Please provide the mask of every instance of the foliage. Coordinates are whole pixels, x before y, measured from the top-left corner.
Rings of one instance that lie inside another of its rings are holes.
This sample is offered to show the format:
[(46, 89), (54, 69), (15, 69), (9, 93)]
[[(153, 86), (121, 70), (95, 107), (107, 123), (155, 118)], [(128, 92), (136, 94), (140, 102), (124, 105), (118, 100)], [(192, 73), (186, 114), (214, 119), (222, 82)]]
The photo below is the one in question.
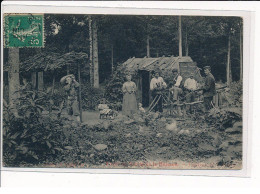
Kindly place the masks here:
[(38, 163), (46, 159), (48, 156), (55, 155), (58, 151), (57, 146), (58, 148), (59, 140), (62, 135), (62, 121), (52, 114), (44, 115), (41, 113), (47, 109), (42, 105), (43, 102), (47, 102), (47, 100), (44, 100), (45, 94), (40, 92), (34, 91), (28, 91), (21, 88), (19, 100), (20, 104), (17, 109), (11, 109), (11, 106), (6, 103), (4, 104), (3, 131), (3, 161), (5, 166), (18, 166), (22, 163)]
[(95, 110), (98, 105), (99, 104), (102, 97), (104, 97), (104, 91), (102, 89), (98, 88), (91, 87), (90, 84), (86, 83), (87, 84), (82, 84), (82, 88), (81, 86), (82, 92), (82, 108), (86, 110)]
[(212, 126), (213, 126), (218, 130), (224, 130), (229, 127), (233, 127), (231, 126), (237, 121), (241, 121), (242, 119), (242, 110), (238, 108), (224, 108), (220, 109), (214, 108), (215, 109), (211, 109), (205, 120), (206, 120), (206, 122)]
[(122, 102), (123, 97), (122, 88), (123, 84), (125, 79), (124, 80), (124, 76), (121, 72), (120, 74), (117, 70), (114, 75), (112, 79), (107, 83), (105, 93), (105, 98), (110, 102), (114, 102), (114, 103), (118, 102)]
[[(113, 76), (106, 85), (105, 88), (105, 98), (110, 102), (111, 106), (118, 110), (119, 109), (120, 109), (122, 105), (123, 97), (122, 87), (125, 81), (126, 81), (125, 77), (127, 72), (125, 72), (125, 70), (119, 67), (115, 72)], [(137, 72), (132, 72), (132, 81), (135, 82), (136, 82), (137, 78)]]
[[(150, 53), (151, 57), (173, 55), (178, 57), (178, 16), (153, 16), (99, 15), (97, 16), (91, 16), (98, 22), (98, 31), (100, 78), (101, 82), (109, 78), (111, 74), (112, 66), (111, 60), (113, 59), (113, 65), (122, 63), (131, 57), (142, 57), (146, 56), (146, 44), (147, 34), (150, 38)], [(216, 79), (225, 81), (226, 77), (225, 73), (227, 49), (227, 37), (231, 32), (231, 64), (233, 80), (239, 80), (240, 53), (239, 49), (240, 43), (240, 29), (242, 26), (242, 19), (238, 17), (220, 17), (198, 16), (182, 16), (183, 41), (184, 45), (187, 37), (188, 55), (201, 67), (208, 65), (212, 66), (212, 71)], [(81, 15), (45, 14), (45, 27), (46, 41), (45, 48), (41, 48), (41, 52), (52, 53), (59, 53), (78, 52), (89, 53), (89, 48), (88, 15)], [(20, 60), (25, 61), (37, 54), (38, 50), (22, 48), (20, 54)], [(32, 62), (42, 61), (39, 59)], [(187, 50), (185, 45), (183, 51)], [(85, 60), (83, 63), (88, 64)], [(112, 55), (112, 47), (113, 49), (113, 57)]]
[(87, 61), (88, 56), (86, 53), (82, 52), (74, 52), (74, 51), (66, 53), (51, 52), (47, 51), (43, 51), (43, 52), (37, 54), (29, 58), (21, 63), (21, 69), (24, 71), (32, 70), (35, 71), (43, 71), (60, 69), (64, 67), (65, 66), (78, 66), (78, 64), (85, 64)]
[(240, 107), (242, 106), (243, 94), (243, 83), (238, 81), (239, 82), (232, 82), (230, 86), (230, 88), (229, 95), (232, 101), (232, 104)]

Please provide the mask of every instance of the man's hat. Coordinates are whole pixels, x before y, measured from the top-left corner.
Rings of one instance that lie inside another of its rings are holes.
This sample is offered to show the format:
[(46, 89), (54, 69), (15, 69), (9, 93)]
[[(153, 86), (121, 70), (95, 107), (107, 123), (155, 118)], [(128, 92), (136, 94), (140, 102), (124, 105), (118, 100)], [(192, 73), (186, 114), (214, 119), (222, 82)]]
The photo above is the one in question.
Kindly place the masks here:
[(132, 76), (133, 72), (129, 71), (126, 71), (125, 74), (125, 76), (130, 76), (128, 75)]
[(177, 72), (178, 74), (178, 69), (174, 69), (173, 68), (172, 73)]
[(211, 70), (211, 67), (209, 66), (204, 66), (204, 70), (209, 69), (207, 70)]
[(60, 82), (61, 84), (65, 84), (66, 79), (70, 77), (70, 78), (74, 78), (76, 77), (72, 74), (68, 74), (70, 75), (67, 75), (61, 78)]

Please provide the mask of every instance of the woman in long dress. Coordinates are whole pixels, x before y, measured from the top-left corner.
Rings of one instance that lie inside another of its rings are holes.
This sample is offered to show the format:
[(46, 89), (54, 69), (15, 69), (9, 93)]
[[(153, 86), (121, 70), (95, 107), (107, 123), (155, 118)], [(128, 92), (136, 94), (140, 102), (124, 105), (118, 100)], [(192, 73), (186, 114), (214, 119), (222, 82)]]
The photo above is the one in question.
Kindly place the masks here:
[(126, 80), (127, 80), (123, 85), (122, 89), (123, 93), (123, 100), (122, 111), (124, 115), (129, 116), (130, 116), (136, 112), (137, 112), (137, 108), (136, 93), (136, 84), (132, 81), (131, 80), (131, 75), (127, 74), (126, 76)]

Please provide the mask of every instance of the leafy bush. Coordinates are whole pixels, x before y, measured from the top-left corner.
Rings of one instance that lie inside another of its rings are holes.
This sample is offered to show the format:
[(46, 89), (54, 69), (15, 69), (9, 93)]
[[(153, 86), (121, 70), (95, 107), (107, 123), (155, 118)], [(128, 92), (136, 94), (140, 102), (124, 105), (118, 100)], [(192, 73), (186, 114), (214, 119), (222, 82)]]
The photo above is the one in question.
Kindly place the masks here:
[(243, 105), (242, 104), (243, 87), (243, 83), (238, 81), (239, 82), (232, 82), (230, 86), (230, 92), (229, 90), (230, 97), (232, 101), (232, 104), (239, 106)]
[(50, 113), (50, 114), (42, 116), (42, 111), (47, 110), (43, 105), (42, 107), (43, 102), (49, 102), (46, 99), (46, 94), (40, 92), (34, 91), (27, 91), (23, 89), (19, 91), (20, 97), (18, 98), (19, 104), (16, 109), (11, 109), (9, 105), (5, 101), (4, 105), (3, 124), (3, 161), (5, 166), (19, 166), (23, 163), (38, 163), (44, 160), (49, 156), (54, 155), (58, 152), (60, 146), (58, 141), (62, 135), (62, 121)]
[(216, 109), (211, 109), (209, 115), (207, 115), (206, 122), (213, 126), (217, 129), (220, 130), (224, 130), (229, 127), (233, 127), (231, 126), (237, 121), (241, 121), (242, 119), (242, 110), (237, 108), (232, 108), (220, 109), (214, 108)]
[(82, 90), (82, 108), (85, 109), (91, 110), (95, 110), (95, 109), (100, 102), (100, 100), (104, 95), (104, 91), (102, 89), (98, 88), (94, 88), (92, 87), (88, 84), (82, 84), (81, 88)]
[[(110, 106), (115, 109), (121, 109), (123, 98), (122, 86), (126, 80), (125, 78), (126, 76), (126, 72), (120, 69), (118, 69), (114, 74), (112, 79), (107, 83), (105, 93), (105, 98), (110, 102)], [(132, 75), (132, 81), (136, 82), (137, 74), (135, 71)]]

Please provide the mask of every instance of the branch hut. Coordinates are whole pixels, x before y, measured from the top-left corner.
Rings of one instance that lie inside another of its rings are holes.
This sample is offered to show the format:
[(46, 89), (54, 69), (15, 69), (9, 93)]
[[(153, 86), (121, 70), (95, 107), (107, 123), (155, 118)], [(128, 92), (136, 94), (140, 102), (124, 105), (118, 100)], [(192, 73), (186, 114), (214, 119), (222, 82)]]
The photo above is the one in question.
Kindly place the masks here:
[(136, 83), (138, 89), (137, 96), (138, 101), (142, 103), (144, 107), (147, 107), (151, 101), (150, 86), (150, 82), (153, 76), (152, 72), (158, 68), (162, 71), (162, 76), (167, 84), (168, 86), (172, 79), (172, 70), (177, 68), (184, 81), (190, 76), (190, 72), (194, 74), (194, 78), (198, 81), (201, 81), (201, 77), (200, 72), (197, 66), (197, 63), (192, 60), (190, 56), (176, 57), (172, 56), (168, 57), (162, 56), (164, 57), (152, 58), (146, 58), (148, 57), (140, 58), (130, 58), (121, 65), (123, 70), (133, 72), (137, 72), (137, 80), (134, 80)]

